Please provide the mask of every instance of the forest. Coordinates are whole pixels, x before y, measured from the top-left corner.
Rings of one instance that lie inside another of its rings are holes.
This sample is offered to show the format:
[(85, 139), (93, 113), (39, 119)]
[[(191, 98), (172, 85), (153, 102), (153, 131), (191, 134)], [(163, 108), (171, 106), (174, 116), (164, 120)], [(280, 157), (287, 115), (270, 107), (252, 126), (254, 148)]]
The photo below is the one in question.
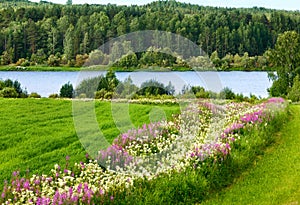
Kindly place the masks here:
[[(110, 4), (106, 5), (72, 5), (71, 2), (65, 5), (51, 3), (44, 1), (37, 3), (26, 1), (11, 2), (3, 0), (0, 4), (0, 59), (2, 65), (14, 64), (23, 66), (40, 65), (57, 66), (61, 65), (72, 66), (82, 66), (88, 59), (92, 60), (92, 57), (106, 61), (107, 57), (105, 53), (95, 53), (95, 49), (112, 39), (131, 32), (146, 30), (157, 30), (170, 32), (187, 38), (201, 47), (210, 57), (215, 66), (225, 70), (234, 67), (241, 67), (246, 69), (255, 68), (268, 68), (274, 66), (268, 60), (267, 51), (275, 47), (278, 35), (292, 30), (300, 34), (300, 11), (293, 11), (275, 10), (255, 7), (251, 8), (225, 8), (207, 7), (171, 1), (158, 1), (142, 6), (119, 6)], [(170, 66), (187, 67), (185, 63), (171, 56), (159, 54), (162, 48), (149, 48), (148, 52), (132, 53), (129, 48), (128, 55), (121, 56), (119, 62), (114, 62), (117, 67), (159, 66), (164, 67)]]

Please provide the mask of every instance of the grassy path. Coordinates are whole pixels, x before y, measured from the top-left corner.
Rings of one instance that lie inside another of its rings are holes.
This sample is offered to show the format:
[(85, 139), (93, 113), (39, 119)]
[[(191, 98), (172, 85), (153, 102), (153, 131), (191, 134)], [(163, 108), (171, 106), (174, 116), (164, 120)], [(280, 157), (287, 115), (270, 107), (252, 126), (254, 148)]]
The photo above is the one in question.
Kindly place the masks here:
[(218, 194), (211, 197), (211, 199), (201, 204), (273, 204), (286, 204), (293, 205), (300, 204), (300, 106), (291, 106), (292, 120), (286, 124), (280, 133), (278, 133), (276, 144), (271, 146), (265, 153), (264, 156), (256, 161), (250, 171), (246, 173), (230, 187)]

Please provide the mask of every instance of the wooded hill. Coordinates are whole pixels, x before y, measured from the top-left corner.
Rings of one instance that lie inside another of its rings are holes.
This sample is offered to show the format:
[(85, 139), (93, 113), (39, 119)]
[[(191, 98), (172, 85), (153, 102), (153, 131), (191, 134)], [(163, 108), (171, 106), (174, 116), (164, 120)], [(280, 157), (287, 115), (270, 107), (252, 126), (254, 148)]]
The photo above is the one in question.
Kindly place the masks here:
[[(41, 3), (0, 1), (0, 45), (1, 65), (16, 63), (19, 59), (23, 59), (18, 63), (45, 64), (51, 65), (68, 64), (73, 65), (78, 64), (82, 65), (88, 56), (83, 54), (88, 54), (109, 40), (124, 34), (142, 30), (159, 30), (171, 32), (182, 36), (201, 46), (203, 50), (210, 55), (215, 51), (215, 55), (221, 59), (227, 55), (232, 58), (237, 54), (241, 57), (245, 56), (261, 56), (270, 48), (274, 47), (278, 35), (286, 31), (294, 30), (300, 33), (300, 11), (294, 11), (274, 10), (262, 8), (221, 8), (207, 7), (171, 1), (158, 1), (142, 6), (92, 5), (63, 5), (53, 4), (41, 1)], [(136, 57), (138, 61), (143, 57), (143, 53), (136, 53)], [(268, 66), (265, 58), (255, 60), (260, 60), (264, 66)]]

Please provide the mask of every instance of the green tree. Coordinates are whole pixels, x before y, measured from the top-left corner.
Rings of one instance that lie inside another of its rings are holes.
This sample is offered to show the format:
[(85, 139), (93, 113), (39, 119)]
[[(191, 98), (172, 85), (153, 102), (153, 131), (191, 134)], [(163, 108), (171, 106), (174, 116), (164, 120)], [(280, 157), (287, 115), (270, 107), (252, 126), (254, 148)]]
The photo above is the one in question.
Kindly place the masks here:
[(66, 56), (67, 60), (71, 60), (75, 58), (74, 45), (74, 26), (71, 24), (68, 29), (65, 36), (64, 43), (64, 53)]
[(69, 82), (65, 84), (61, 87), (60, 92), (60, 97), (67, 98), (72, 98), (74, 94), (74, 92), (73, 85)]
[(116, 77), (115, 72), (111, 69), (109, 69), (106, 74), (106, 76), (100, 79), (97, 90), (100, 91), (98, 90), (104, 89), (108, 92), (114, 92), (119, 83), (119, 81)]
[(293, 85), (290, 91), (289, 92), (287, 97), (294, 102), (299, 102), (300, 100), (300, 82), (299, 75), (297, 75), (294, 79)]
[(14, 55), (14, 49), (12, 48), (7, 49), (9, 50), (4, 51), (2, 56), (2, 60), (1, 64), (6, 65), (13, 63)]
[(220, 67), (221, 65), (221, 60), (218, 55), (218, 53), (219, 52), (215, 51), (211, 54), (210, 59), (212, 62), (216, 67)]
[(277, 67), (277, 75), (269, 76), (273, 80), (273, 84), (269, 91), (272, 96), (286, 96), (293, 85), (294, 79), (299, 72), (299, 69), (295, 69), (300, 65), (300, 52), (299, 54), (300, 46), (300, 35), (295, 31), (288, 31), (279, 35), (276, 43), (275, 48), (267, 52), (270, 61), (273, 65)]
[(117, 63), (118, 66), (129, 68), (132, 67), (136, 67), (138, 64), (138, 60), (136, 54), (133, 52), (129, 52), (128, 54), (123, 56)]
[[(152, 79), (142, 83), (141, 85), (141, 89), (137, 92), (137, 94), (147, 96), (153, 95), (155, 96), (160, 95), (169, 94), (163, 83), (161, 83), (156, 80)], [(170, 92), (172, 92), (172, 88), (171, 87)]]

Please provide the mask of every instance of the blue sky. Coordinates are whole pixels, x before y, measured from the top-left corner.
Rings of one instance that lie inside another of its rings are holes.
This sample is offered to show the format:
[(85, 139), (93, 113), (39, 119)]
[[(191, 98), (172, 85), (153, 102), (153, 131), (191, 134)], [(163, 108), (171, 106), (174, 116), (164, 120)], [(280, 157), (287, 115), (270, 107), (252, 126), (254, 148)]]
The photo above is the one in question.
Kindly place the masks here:
[[(208, 6), (227, 7), (250, 7), (250, 8), (255, 6), (260, 7), (271, 8), (276, 9), (295, 10), (299, 10), (300, 12), (300, 2), (297, 0), (179, 0), (177, 1), (183, 2), (202, 5)], [(82, 4), (86, 3), (91, 4), (109, 4), (107, 3), (122, 5), (129, 5), (134, 4), (141, 5), (149, 3), (153, 1), (154, 0), (73, 0), (74, 5), (75, 4)], [(63, 3), (63, 5), (66, 1), (67, 0), (47, 0), (57, 3)], [(31, 0), (34, 1), (40, 1), (38, 0)]]

